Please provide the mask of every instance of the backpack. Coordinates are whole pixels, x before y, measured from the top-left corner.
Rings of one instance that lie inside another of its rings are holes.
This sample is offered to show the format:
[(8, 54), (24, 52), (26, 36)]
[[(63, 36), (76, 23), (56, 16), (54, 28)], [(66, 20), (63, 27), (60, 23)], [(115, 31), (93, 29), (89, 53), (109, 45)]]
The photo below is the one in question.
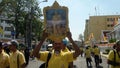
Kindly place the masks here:
[(113, 65), (115, 68), (116, 64), (116, 52), (113, 48), (114, 56), (114, 58), (112, 62), (108, 62), (108, 64)]
[(116, 61), (116, 52), (117, 51), (113, 50), (114, 54), (114, 65), (112, 66), (116, 66), (116, 63), (115, 65)]
[(51, 58), (51, 53), (49, 52), (47, 57), (47, 61), (39, 66), (39, 68), (47, 68), (48, 66), (49, 59)]

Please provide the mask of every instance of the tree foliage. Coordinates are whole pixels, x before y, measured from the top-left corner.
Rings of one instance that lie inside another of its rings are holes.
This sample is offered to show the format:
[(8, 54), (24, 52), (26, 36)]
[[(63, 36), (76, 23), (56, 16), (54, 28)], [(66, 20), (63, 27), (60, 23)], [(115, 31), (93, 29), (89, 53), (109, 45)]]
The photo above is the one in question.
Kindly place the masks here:
[(41, 10), (38, 5), (38, 2), (35, 0), (2, 0), (2, 2), (0, 4), (0, 14), (5, 13), (6, 13), (8, 18), (11, 19), (12, 23), (15, 27), (16, 31), (16, 36), (17, 38), (19, 34), (23, 35), (25, 38), (25, 32), (26, 32), (25, 30), (27, 25), (26, 24), (26, 18), (25, 20), (26, 15), (31, 13), (32, 12), (31, 16), (32, 16), (31, 20), (30, 20), (32, 24), (32, 33), (34, 33), (36, 37), (36, 38), (40, 37), (42, 29), (43, 29), (42, 26), (43, 26), (43, 22), (40, 21), (40, 17), (42, 16), (41, 11)]

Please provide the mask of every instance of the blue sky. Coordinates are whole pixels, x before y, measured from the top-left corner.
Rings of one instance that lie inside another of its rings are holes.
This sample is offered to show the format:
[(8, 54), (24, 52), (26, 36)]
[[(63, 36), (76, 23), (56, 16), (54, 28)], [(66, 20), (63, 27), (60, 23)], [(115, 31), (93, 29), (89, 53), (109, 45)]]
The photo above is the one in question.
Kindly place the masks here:
[[(100, 15), (120, 15), (120, 6), (119, 8), (120, 4), (120, 0), (56, 0), (59, 4), (59, 5), (68, 7), (69, 11), (68, 15), (69, 17), (68, 16), (69, 20), (69, 27), (72, 34), (72, 36), (74, 40), (78, 40), (79, 34), (84, 34), (85, 24), (85, 20), (90, 18), (89, 17), (89, 16)], [(53, 4), (55, 0), (48, 0), (48, 2), (44, 2), (40, 3), (39, 7), (43, 9), (44, 7), (48, 6), (52, 6), (52, 4)], [(39, 0), (39, 2), (43, 1), (44, 0)]]

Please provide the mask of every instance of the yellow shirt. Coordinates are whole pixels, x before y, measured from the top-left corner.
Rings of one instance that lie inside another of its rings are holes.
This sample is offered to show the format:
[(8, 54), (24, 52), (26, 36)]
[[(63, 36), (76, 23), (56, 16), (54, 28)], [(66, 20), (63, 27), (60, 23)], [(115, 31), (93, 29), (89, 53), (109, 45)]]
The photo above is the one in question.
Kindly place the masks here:
[(99, 48), (94, 48), (94, 55), (99, 55), (100, 53), (100, 52)]
[[(50, 59), (48, 64), (48, 68), (68, 68), (68, 63), (73, 61), (74, 60), (73, 57), (73, 52), (64, 52), (60, 51), (62, 52), (58, 55), (53, 52), (55, 51), (53, 51)], [(45, 52), (40, 52), (40, 60), (45, 61), (47, 60), (48, 52), (47, 51)]]
[(91, 53), (90, 49), (86, 49), (85, 52), (85, 56), (86, 58), (90, 58), (91, 57)]
[(65, 49), (61, 51), (66, 52), (70, 52), (68, 48), (66, 46)]
[[(108, 55), (108, 60), (114, 61), (114, 52), (115, 51), (111, 50)], [(117, 53), (116, 54), (116, 62), (119, 62), (120, 64), (120, 59)], [(110, 64), (110, 68), (120, 68), (120, 66), (116, 66), (114, 67), (111, 65)], [(119, 53), (120, 55), (120, 52)]]
[(80, 47), (80, 50), (83, 51), (83, 47)]
[(90, 51), (93, 52), (94, 52), (94, 48), (93, 47), (89, 47)]
[(18, 59), (16, 58), (19, 58), (19, 68), (20, 68), (22, 68), (20, 66), (25, 63), (25, 59), (23, 53), (21, 53), (21, 52), (17, 50), (15, 53), (11, 53), (10, 58), (10, 68), (18, 68), (17, 66), (18, 64), (17, 65)]
[(3, 51), (2, 52), (0, 55), (0, 68), (4, 68), (8, 67), (10, 62), (9, 59), (9, 55), (7, 54)]

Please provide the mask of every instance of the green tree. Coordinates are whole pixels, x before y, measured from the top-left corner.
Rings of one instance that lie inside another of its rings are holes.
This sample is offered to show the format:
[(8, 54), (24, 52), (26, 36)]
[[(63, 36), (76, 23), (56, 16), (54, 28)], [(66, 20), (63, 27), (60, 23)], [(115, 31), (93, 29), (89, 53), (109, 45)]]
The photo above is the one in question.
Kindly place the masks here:
[(10, 20), (11, 18), (12, 24), (14, 24), (16, 31), (16, 39), (20, 33), (22, 35), (25, 37), (26, 29), (25, 31), (27, 24), (26, 26), (26, 21), (25, 17), (26, 15), (31, 13), (32, 12), (31, 16), (32, 15), (31, 21), (32, 25), (32, 32), (35, 33), (36, 38), (40, 37), (40, 36), (42, 29), (43, 24), (41, 23), (44, 23), (39, 20), (42, 15), (41, 13), (41, 9), (39, 8), (38, 3), (36, 0), (3, 0), (0, 4), (0, 14), (3, 12), (7, 13), (7, 16)]

